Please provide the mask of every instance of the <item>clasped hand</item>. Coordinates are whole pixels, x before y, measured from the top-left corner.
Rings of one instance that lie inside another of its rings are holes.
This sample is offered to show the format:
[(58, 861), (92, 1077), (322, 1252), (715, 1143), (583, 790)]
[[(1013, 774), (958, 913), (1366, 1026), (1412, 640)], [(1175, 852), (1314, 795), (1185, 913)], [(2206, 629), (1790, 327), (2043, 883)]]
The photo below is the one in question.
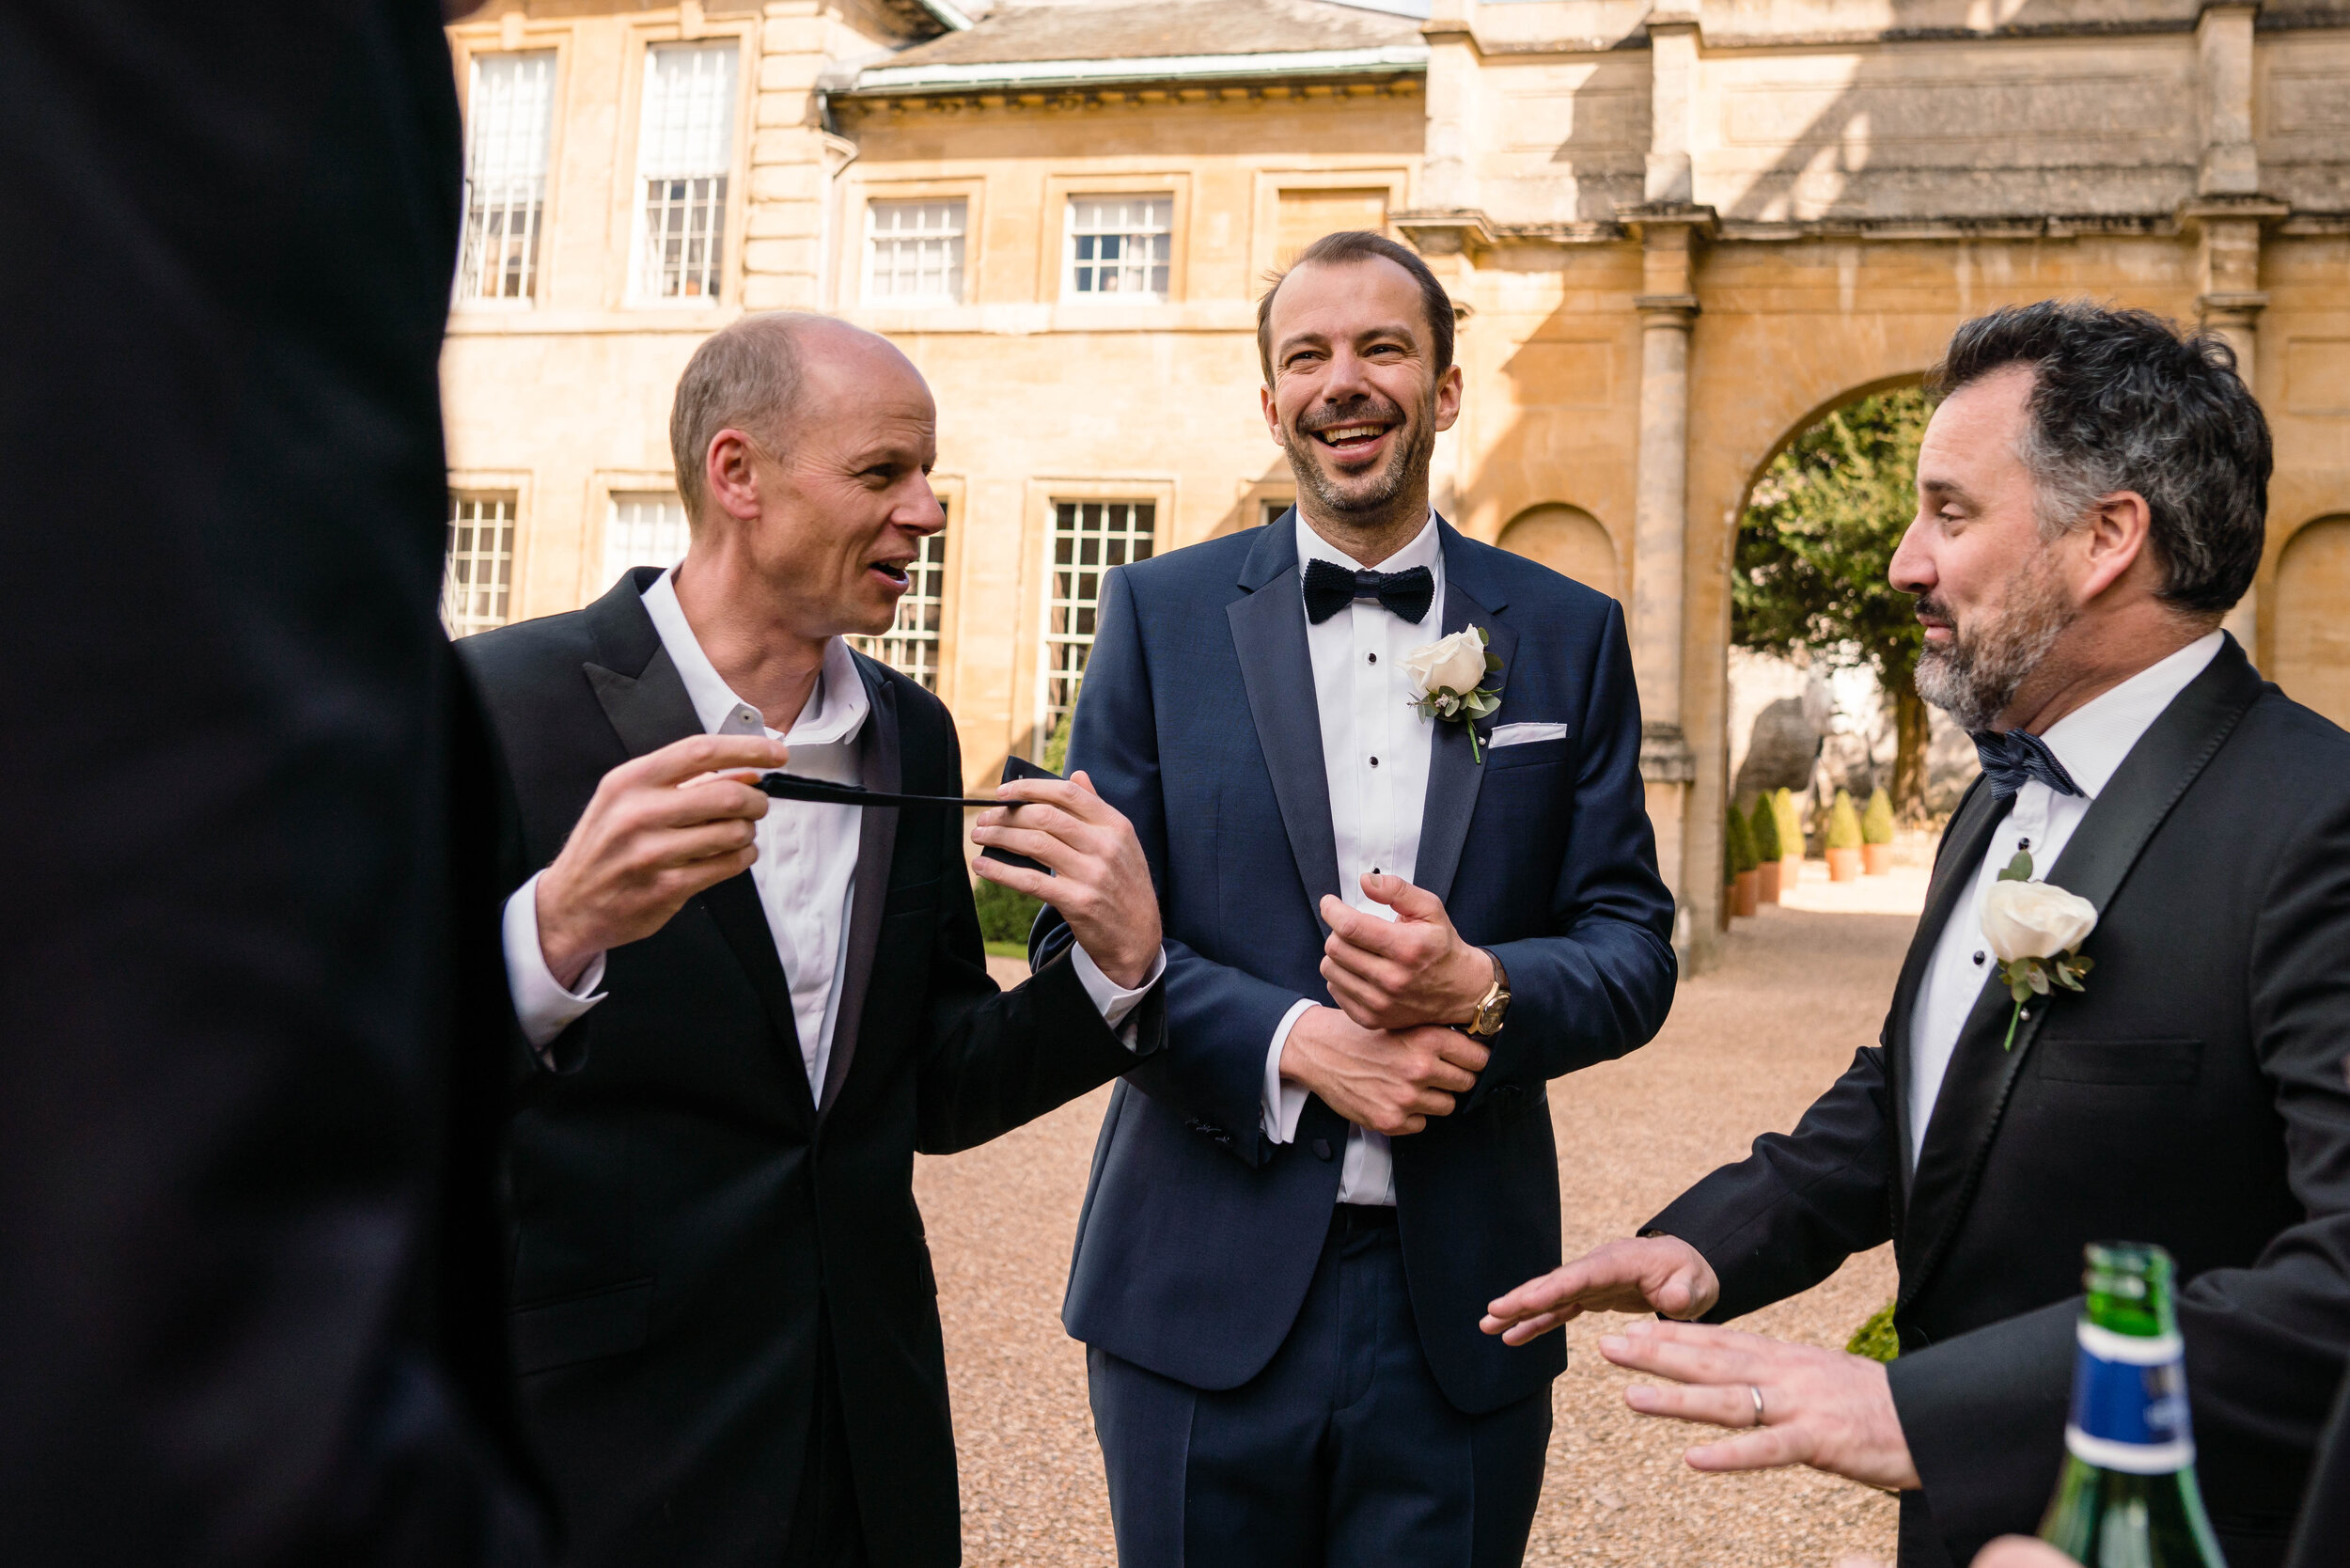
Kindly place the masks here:
[(1360, 879), (1366, 896), (1395, 910), (1397, 919), (1385, 920), (1325, 896), (1320, 912), (1330, 929), (1321, 970), (1338, 1008), (1314, 1007), (1297, 1020), (1283, 1047), (1279, 1075), (1310, 1090), (1350, 1122), (1393, 1137), (1423, 1130), (1429, 1117), (1449, 1114), (1489, 1060), (1489, 1047), (1449, 1027), (1468, 1021), (1492, 980), (1492, 964), (1482, 952), (1461, 940), (1437, 896), (1391, 875), (1374, 874)]

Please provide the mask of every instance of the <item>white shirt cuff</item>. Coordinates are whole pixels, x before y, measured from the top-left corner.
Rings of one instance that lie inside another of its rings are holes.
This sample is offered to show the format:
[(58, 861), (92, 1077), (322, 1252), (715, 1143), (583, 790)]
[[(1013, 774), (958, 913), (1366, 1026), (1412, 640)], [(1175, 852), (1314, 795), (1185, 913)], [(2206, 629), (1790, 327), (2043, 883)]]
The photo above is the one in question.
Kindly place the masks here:
[(1282, 1079), (1279, 1069), (1287, 1039), (1298, 1020), (1317, 1004), (1302, 997), (1285, 1013), (1275, 1028), (1266, 1060), (1261, 1118), (1264, 1136), (1275, 1144), (1292, 1143), (1308, 1093), (1307, 1088)]
[(1105, 975), (1081, 946), (1073, 946), (1073, 962), (1081, 984), (1106, 1023), (1131, 1050), (1136, 1044), (1136, 1028), (1127, 1026), (1127, 1019), (1150, 989), (1158, 982), (1167, 968), (1164, 948), (1154, 954), (1152, 965), (1138, 987), (1123, 988)]
[(572, 1023), (604, 998), (605, 994), (598, 990), (605, 974), (606, 954), (597, 953), (578, 979), (576, 990), (566, 989), (553, 977), (540, 946), (535, 898), (539, 875), (534, 874), (506, 902), (502, 924), (503, 950), (511, 1000), (525, 1037), (545, 1062), (544, 1049)]

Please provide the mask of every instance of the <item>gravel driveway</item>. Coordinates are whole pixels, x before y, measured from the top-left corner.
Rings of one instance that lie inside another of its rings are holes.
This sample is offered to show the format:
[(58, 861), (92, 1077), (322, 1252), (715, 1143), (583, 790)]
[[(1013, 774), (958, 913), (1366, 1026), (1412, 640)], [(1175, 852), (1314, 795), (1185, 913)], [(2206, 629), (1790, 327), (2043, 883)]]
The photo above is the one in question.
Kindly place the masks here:
[[(1807, 880), (1785, 906), (1738, 923), (1720, 968), (1683, 984), (1666, 1030), (1643, 1051), (1552, 1084), (1568, 1255), (1633, 1230), (1699, 1175), (1743, 1153), (1755, 1133), (1785, 1128), (1877, 1032), (1923, 886), (1920, 870), (1839, 887)], [(1003, 1139), (958, 1157), (919, 1161), (916, 1180), (936, 1262), (962, 1475), (965, 1562), (976, 1568), (1090, 1568), (1115, 1561), (1104, 1487), (1087, 1408), (1083, 1351), (1058, 1325), (1062, 1279), (1106, 1089)], [(1825, 1568), (1849, 1550), (1892, 1556), (1895, 1513), (1889, 1497), (1804, 1470), (1707, 1478), (1680, 1462), (1694, 1429), (1633, 1416), (1622, 1402), (1626, 1376), (1601, 1359), (1592, 1342), (1616, 1317), (1570, 1325), (1571, 1367), (1555, 1386), (1556, 1419), (1543, 1496), (1527, 1560), (1530, 1563)], [(1837, 1345), (1892, 1292), (1889, 1247), (1857, 1258), (1815, 1290), (1743, 1321), (1758, 1332)], [(1022, 966), (995, 960), (1010, 980)]]

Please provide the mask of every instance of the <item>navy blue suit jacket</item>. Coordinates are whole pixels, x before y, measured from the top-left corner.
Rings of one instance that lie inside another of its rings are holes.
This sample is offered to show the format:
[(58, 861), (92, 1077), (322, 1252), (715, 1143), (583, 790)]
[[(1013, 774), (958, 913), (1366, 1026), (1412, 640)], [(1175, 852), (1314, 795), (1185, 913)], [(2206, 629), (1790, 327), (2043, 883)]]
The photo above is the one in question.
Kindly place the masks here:
[[(1289, 1146), (1269, 1141), (1260, 1124), (1265, 1058), (1277, 1022), (1300, 996), (1327, 1004), (1318, 899), (1340, 886), (1292, 525), (1283, 521), (1109, 572), (1068, 757), (1135, 823), (1160, 891), (1167, 933), (1167, 1046), (1120, 1082), (1101, 1131), (1063, 1317), (1075, 1338), (1198, 1388), (1232, 1388), (1257, 1374), (1283, 1341), (1307, 1293), (1338, 1193), (1346, 1124), (1315, 1096)], [(1446, 584), (1441, 632), (1481, 625), (1503, 664), (1498, 722), (1562, 722), (1567, 737), (1487, 750), (1479, 763), (1460, 725), (1436, 725), (1416, 880), (1440, 896), (1465, 940), (1498, 952), (1515, 997), (1486, 1070), (1453, 1113), (1392, 1144), (1399, 1223), (1415, 1313), (1428, 1360), (1448, 1398), (1466, 1412), (1488, 1411), (1538, 1388), (1564, 1368), (1561, 1336), (1512, 1350), (1477, 1328), (1488, 1300), (1560, 1262), (1559, 1205), (1546, 1080), (1638, 1047), (1662, 1025), (1675, 984), (1671, 898), (1658, 876), (1638, 764), (1640, 720), (1620, 605), (1529, 560), (1468, 540), (1440, 521)], [(1070, 940), (1048, 908), (1031, 944), (1041, 961)]]

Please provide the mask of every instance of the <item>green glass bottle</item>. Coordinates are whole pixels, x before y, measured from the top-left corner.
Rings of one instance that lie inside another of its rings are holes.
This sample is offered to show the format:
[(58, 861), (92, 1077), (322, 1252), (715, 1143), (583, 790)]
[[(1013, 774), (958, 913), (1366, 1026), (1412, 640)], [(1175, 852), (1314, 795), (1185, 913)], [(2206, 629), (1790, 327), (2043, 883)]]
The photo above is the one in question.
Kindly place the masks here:
[(2171, 1295), (2173, 1262), (2162, 1247), (2134, 1243), (2107, 1243), (2086, 1247), (2086, 1304), (2080, 1322), (2065, 1466), (2040, 1530), (2041, 1537), (2090, 1568), (2226, 1568), (2197, 1489), (2183, 1357)]

